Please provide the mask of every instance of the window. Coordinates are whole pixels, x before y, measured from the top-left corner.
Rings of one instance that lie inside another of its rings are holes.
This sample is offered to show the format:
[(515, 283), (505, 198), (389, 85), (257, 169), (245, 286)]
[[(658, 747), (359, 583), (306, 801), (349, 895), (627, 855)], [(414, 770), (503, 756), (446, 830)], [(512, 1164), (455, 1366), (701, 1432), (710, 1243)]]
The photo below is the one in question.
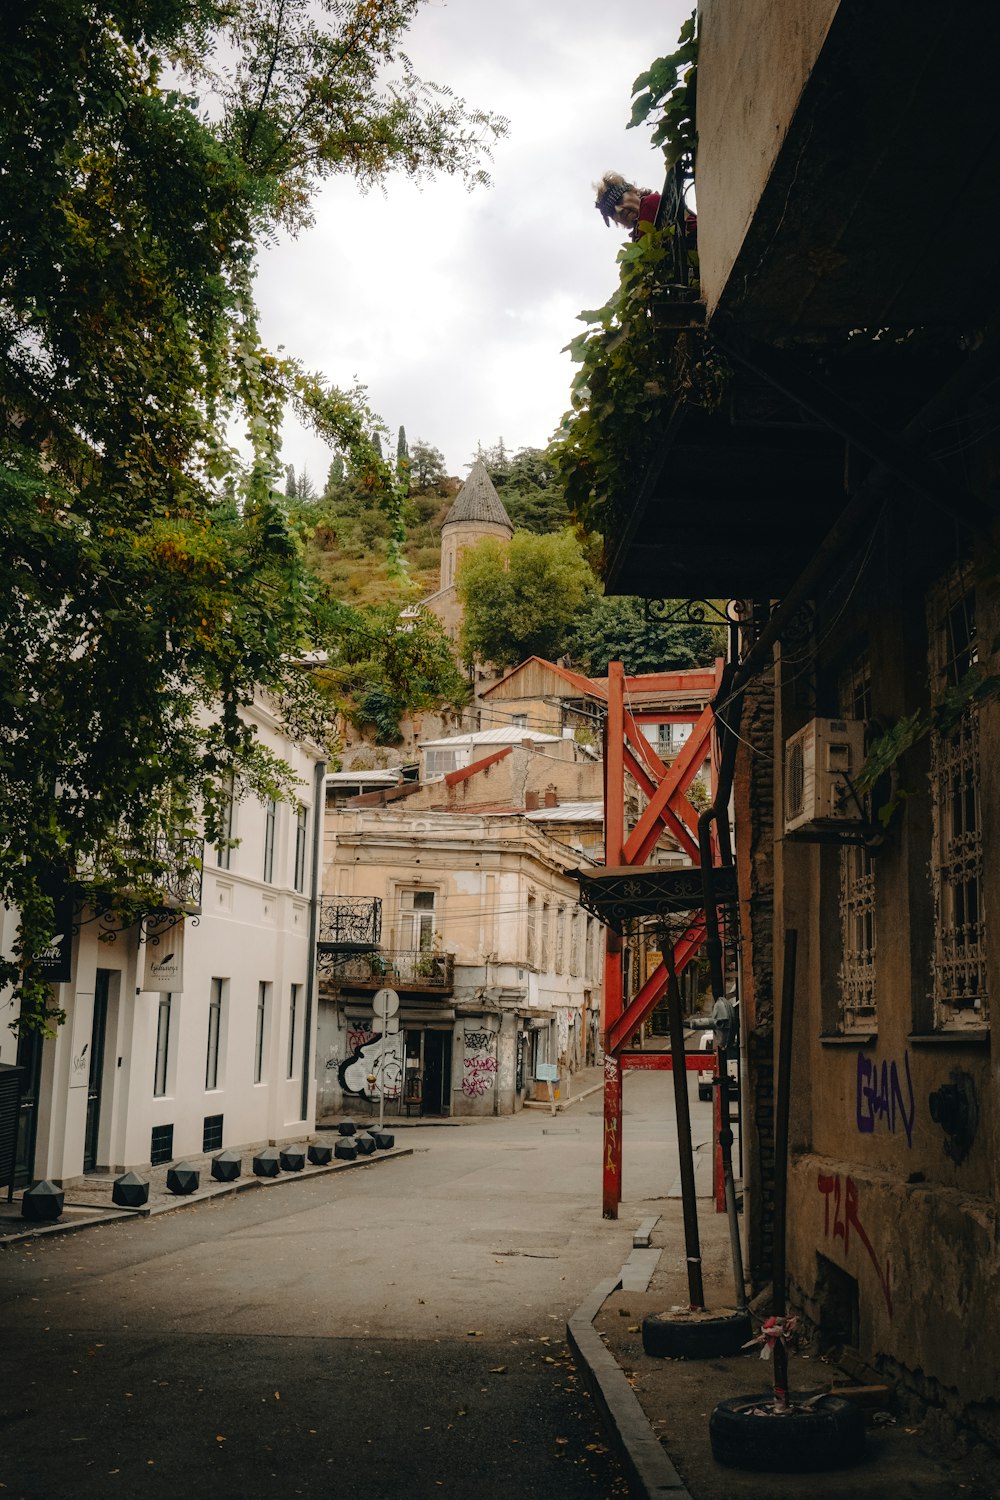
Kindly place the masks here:
[(557, 910), (555, 922), (555, 971), (560, 974), (564, 972), (565, 924), (566, 910), (561, 905)]
[(431, 890), (402, 890), (400, 894), (400, 948), (404, 951), (430, 951), (434, 945), (435, 892)]
[(174, 1127), (172, 1123), (153, 1127), (151, 1134), (151, 1144), (150, 1155), (151, 1165), (155, 1165), (170, 1161), (173, 1156), (173, 1133)]
[(301, 805), (297, 810), (296, 827), (295, 860), (293, 886), (298, 893), (305, 891), (307, 832), (307, 809)]
[(536, 961), (537, 934), (536, 930), (537, 916), (537, 904), (535, 895), (529, 894), (527, 902), (526, 944), (526, 961), (529, 966), (533, 966)]
[[(840, 875), (839, 908), (842, 958), (838, 976), (839, 988), (840, 1029), (845, 1032), (871, 1029), (877, 1021), (876, 985), (875, 878), (872, 854), (861, 846), (846, 846), (839, 851)], [(869, 655), (865, 652), (858, 655), (841, 674), (838, 684), (838, 711), (843, 717), (868, 721), (872, 716), (871, 665)]]
[(593, 961), (593, 937), (594, 919), (588, 915), (585, 920), (584, 949), (584, 977), (588, 980), (592, 979), (594, 970)]
[(570, 914), (569, 965), (569, 972), (571, 976), (579, 976), (579, 908), (573, 908)]
[(292, 984), (290, 988), (289, 1013), (289, 1040), (287, 1064), (287, 1078), (292, 1080), (295, 1076), (295, 1055), (298, 1024), (301, 984)]
[(267, 981), (258, 983), (258, 994), (256, 1020), (254, 1066), (254, 1084), (260, 1084), (264, 1079), (264, 1069), (266, 1022), (271, 986)]
[(512, 727), (528, 727), (528, 717), (527, 713), (518, 713), (512, 715)]
[(542, 902), (541, 938), (539, 960), (539, 970), (543, 972), (547, 971), (549, 963), (549, 941), (550, 919), (550, 907), (548, 902)]
[(427, 749), (425, 753), (425, 777), (428, 779), (445, 775), (457, 768), (457, 752), (453, 749)]
[(263, 869), (263, 881), (270, 884), (273, 880), (274, 856), (277, 815), (277, 802), (274, 798), (267, 800), (265, 814), (265, 827)]
[(166, 1096), (167, 1088), (170, 1024), (172, 996), (169, 992), (160, 996), (158, 1011), (153, 1091), (154, 1097)]
[[(937, 1028), (983, 1027), (988, 1021), (988, 997), (986, 983), (986, 935), (982, 902), (983, 860), (980, 795), (979, 708), (970, 703), (948, 731), (936, 730), (931, 734), (932, 852), (932, 881), (934, 889), (934, 1015)], [(959, 566), (932, 592), (928, 604), (928, 616), (932, 697), (958, 685), (979, 659), (976, 601), (969, 568)]]
[(211, 983), (208, 1020), (205, 1089), (210, 1092), (218, 1087), (221, 1025), (224, 988), (226, 981), (220, 978), (212, 978)]
[(220, 1114), (205, 1116), (203, 1124), (203, 1140), (202, 1151), (206, 1153), (221, 1150), (223, 1142), (223, 1132), (224, 1116)]
[(235, 790), (232, 776), (227, 776), (222, 790), (226, 800), (222, 816), (222, 839), (216, 847), (216, 864), (219, 869), (230, 870), (235, 819)]

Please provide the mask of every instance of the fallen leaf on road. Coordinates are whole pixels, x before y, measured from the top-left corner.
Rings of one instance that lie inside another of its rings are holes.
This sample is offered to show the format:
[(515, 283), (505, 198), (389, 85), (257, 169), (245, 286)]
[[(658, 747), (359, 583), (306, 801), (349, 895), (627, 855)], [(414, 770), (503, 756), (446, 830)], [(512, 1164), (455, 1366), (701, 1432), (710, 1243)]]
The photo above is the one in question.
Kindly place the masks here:
[(569, 1439), (565, 1437), (556, 1437), (555, 1441), (557, 1445), (565, 1445), (569, 1443)]
[(480, 1330), (468, 1330), (468, 1336), (472, 1337), (479, 1336), (483, 1336), (483, 1332)]
[(279, 1391), (274, 1391), (274, 1399), (280, 1401), (281, 1397)]
[(499, 1374), (507, 1372), (507, 1365), (501, 1365), (496, 1367), (490, 1367), (488, 1373), (492, 1373)]

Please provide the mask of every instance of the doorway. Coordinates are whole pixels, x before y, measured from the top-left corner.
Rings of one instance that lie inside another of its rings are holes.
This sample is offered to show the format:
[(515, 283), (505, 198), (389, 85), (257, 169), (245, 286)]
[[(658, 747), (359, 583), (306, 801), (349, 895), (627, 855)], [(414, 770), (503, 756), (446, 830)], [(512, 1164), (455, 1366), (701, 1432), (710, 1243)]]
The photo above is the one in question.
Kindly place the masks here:
[(450, 1031), (439, 1031), (427, 1029), (424, 1034), (424, 1076), (423, 1099), (421, 1113), (425, 1115), (450, 1115), (451, 1097), (451, 1066), (452, 1036)]
[(34, 1163), (37, 1127), (37, 1109), (41, 1072), (43, 1037), (39, 1031), (23, 1031), (18, 1038), (16, 1064), (22, 1071), (15, 1162), (14, 1187), (23, 1187), (35, 1181)]
[(89, 1068), (83, 1166), (84, 1172), (93, 1172), (97, 1166), (104, 1074), (104, 1058), (107, 1035), (108, 1007), (111, 970), (98, 969), (96, 975), (92, 1028), (89, 1046)]

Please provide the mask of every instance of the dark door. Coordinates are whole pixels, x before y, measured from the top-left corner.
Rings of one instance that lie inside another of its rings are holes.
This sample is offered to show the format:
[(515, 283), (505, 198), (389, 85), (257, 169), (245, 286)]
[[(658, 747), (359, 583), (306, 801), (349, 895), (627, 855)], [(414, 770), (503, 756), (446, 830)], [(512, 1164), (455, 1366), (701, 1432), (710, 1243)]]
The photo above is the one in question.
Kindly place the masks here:
[(424, 1082), (422, 1114), (437, 1115), (450, 1115), (451, 1044), (451, 1032), (435, 1031), (428, 1029), (424, 1037)]
[(100, 1121), (108, 1006), (109, 984), (111, 971), (98, 969), (96, 978), (92, 1032), (89, 1048), (89, 1068), (86, 1125), (83, 1168), (86, 1172), (96, 1169)]
[(34, 1161), (37, 1125), (37, 1107), (43, 1046), (43, 1038), (38, 1031), (26, 1031), (18, 1036), (17, 1065), (22, 1071), (14, 1182), (15, 1186), (26, 1186), (34, 1181)]

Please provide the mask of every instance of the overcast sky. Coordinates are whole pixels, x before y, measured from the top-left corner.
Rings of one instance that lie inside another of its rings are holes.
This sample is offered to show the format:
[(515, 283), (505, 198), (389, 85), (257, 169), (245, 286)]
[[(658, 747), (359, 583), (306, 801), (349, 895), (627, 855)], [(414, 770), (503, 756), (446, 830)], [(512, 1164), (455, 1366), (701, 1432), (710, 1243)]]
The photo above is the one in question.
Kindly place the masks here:
[[(258, 283), (263, 336), (342, 386), (358, 380), (368, 387), (370, 403), (394, 434), (403, 423), (410, 444), (421, 438), (442, 450), (449, 472), (463, 478), (479, 444), (493, 444), (500, 435), (511, 449), (546, 444), (568, 406), (573, 367), (562, 349), (579, 330), (578, 311), (603, 304), (617, 285), (615, 254), (624, 237), (604, 225), (593, 204), (592, 184), (610, 167), (656, 189), (663, 185), (662, 157), (649, 146), (649, 129), (626, 130), (634, 77), (672, 49), (693, 0), (630, 0), (625, 6), (597, 0), (428, 0), (404, 44), (418, 74), (449, 86), (469, 103), (510, 119), (510, 135), (495, 148), (492, 187), (468, 193), (456, 180), (442, 179), (417, 188), (399, 176), (364, 197), (349, 178), (328, 183), (315, 202), (315, 227), (262, 253)], [(325, 445), (293, 425), (288, 427), (282, 457), (322, 486), (330, 456)]]

